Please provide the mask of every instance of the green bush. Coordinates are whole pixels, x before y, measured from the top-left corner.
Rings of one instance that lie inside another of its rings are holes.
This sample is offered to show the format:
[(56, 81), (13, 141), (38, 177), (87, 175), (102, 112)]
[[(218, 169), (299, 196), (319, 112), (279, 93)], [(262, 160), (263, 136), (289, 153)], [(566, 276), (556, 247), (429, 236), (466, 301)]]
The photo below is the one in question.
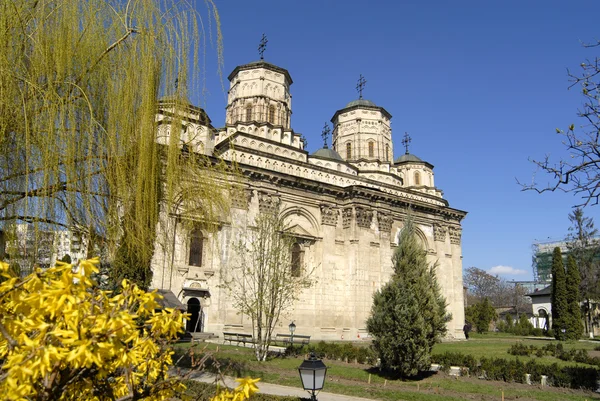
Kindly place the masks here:
[[(433, 355), (431, 360), (442, 365), (441, 371), (446, 371), (452, 366), (467, 367), (471, 375), (489, 380), (524, 383), (526, 374), (530, 374), (532, 383), (540, 383), (542, 375), (548, 376), (548, 385), (578, 389), (597, 390), (597, 382), (600, 378), (600, 372), (597, 368), (572, 366), (566, 367), (561, 367), (556, 363), (549, 365), (541, 364), (532, 359), (525, 363), (518, 359), (514, 360), (508, 360), (501, 358), (482, 358), (478, 361), (470, 355), (447, 352), (446, 353)], [(543, 348), (527, 347), (521, 344), (516, 348), (521, 352), (539, 352), (551, 354), (553, 352), (564, 357), (583, 360), (587, 355), (585, 350), (564, 351), (562, 344), (549, 344)], [(587, 358), (585, 363), (590, 363), (591, 360), (600, 361), (600, 358)]]
[(544, 332), (543, 329), (539, 328), (533, 328), (530, 334), (537, 337), (541, 337), (544, 336)]
[(528, 347), (529, 346), (527, 346), (521, 342), (517, 342), (511, 346), (508, 352), (509, 354), (519, 356), (529, 356), (536, 351), (536, 347), (532, 345)]
[(365, 346), (357, 346), (351, 343), (328, 343), (324, 341), (320, 341), (320, 342), (301, 347), (287, 348), (286, 354), (295, 356), (313, 353), (318, 357), (323, 359), (338, 360), (345, 361), (350, 363), (357, 362), (363, 364), (375, 365), (377, 360), (377, 356), (372, 348)]

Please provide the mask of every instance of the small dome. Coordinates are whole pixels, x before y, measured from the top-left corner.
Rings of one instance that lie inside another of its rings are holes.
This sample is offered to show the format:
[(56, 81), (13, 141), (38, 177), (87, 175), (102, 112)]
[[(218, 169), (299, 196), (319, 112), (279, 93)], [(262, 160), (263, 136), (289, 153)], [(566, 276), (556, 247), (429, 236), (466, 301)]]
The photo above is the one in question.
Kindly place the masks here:
[(364, 106), (377, 107), (376, 104), (369, 100), (363, 99), (358, 99), (348, 103), (345, 107), (346, 108), (347, 108), (355, 106)]
[(396, 159), (394, 163), (396, 164), (408, 162), (424, 162), (420, 158), (414, 155), (409, 153), (406, 153)]
[(345, 161), (344, 160), (335, 150), (327, 148), (321, 148), (314, 152), (311, 156), (315, 156), (319, 157), (324, 158), (341, 161)]

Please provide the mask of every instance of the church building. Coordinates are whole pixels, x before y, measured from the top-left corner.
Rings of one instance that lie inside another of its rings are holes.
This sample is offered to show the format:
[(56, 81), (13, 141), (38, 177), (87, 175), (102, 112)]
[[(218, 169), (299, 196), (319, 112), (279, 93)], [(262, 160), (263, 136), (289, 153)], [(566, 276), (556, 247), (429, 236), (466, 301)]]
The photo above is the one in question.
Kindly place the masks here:
[[(408, 152), (409, 135), (404, 136), (405, 153), (394, 159), (390, 111), (362, 97), (363, 78), (359, 82), (360, 96), (331, 113), (332, 132), (324, 128), (324, 146), (309, 155), (303, 137), (292, 129), (292, 77), (287, 70), (262, 60), (235, 67), (230, 75), (225, 127), (216, 129), (202, 108), (188, 105), (185, 114), (188, 151), (201, 153), (237, 163), (243, 177), (243, 195), (233, 198), (229, 214), (214, 232), (177, 228), (173, 241), (174, 253), (168, 256), (157, 247), (153, 261), (153, 288), (171, 290), (193, 315), (187, 330), (210, 332), (220, 336), (222, 332), (251, 332), (251, 322), (234, 309), (225, 289), (220, 287), (220, 274), (232, 256), (231, 242), (232, 226), (253, 220), (259, 213), (279, 208), (296, 242), (292, 250), (295, 260), (312, 270), (316, 284), (303, 291), (294, 308), (285, 315), (275, 333), (288, 333), (288, 325), (292, 320), (297, 326), (296, 333), (310, 335), (313, 340), (354, 340), (367, 338), (366, 321), (370, 313), (373, 293), (384, 285), (392, 275), (392, 257), (409, 207), (414, 218), (420, 240), (430, 263), (438, 261), (436, 274), (453, 319), (448, 323), (448, 338), (463, 338), (464, 315), (461, 240), (461, 222), (467, 213), (450, 207), (441, 190), (435, 187), (433, 165)], [(173, 110), (173, 103), (164, 99), (160, 104), (158, 118), (168, 120), (167, 114)], [(326, 142), (331, 134), (331, 148)]]

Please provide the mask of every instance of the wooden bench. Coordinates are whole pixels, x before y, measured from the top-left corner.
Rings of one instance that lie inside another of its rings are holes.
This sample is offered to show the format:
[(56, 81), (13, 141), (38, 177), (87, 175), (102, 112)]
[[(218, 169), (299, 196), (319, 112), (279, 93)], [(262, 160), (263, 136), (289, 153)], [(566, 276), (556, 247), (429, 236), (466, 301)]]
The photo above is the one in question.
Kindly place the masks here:
[(234, 342), (238, 343), (236, 344), (243, 343), (245, 347), (246, 343), (253, 344), (255, 343), (255, 342), (252, 334), (242, 333), (227, 332), (223, 332), (224, 338), (224, 342), (229, 341), (231, 345)]
[[(292, 335), (288, 334), (277, 334), (275, 338), (275, 342), (281, 343), (285, 346), (290, 345), (292, 344)], [(303, 345), (308, 345), (310, 342), (310, 336), (306, 335), (293, 335), (293, 344)]]

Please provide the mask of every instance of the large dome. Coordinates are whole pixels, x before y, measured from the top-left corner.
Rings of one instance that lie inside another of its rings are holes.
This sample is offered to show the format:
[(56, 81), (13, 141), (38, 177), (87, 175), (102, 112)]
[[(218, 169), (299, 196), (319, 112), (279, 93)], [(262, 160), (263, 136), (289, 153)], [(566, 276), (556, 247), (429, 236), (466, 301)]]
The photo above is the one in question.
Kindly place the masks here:
[(341, 161), (345, 161), (343, 159), (335, 150), (327, 148), (321, 148), (314, 152), (311, 156), (314, 156), (324, 158)]
[(352, 107), (355, 106), (362, 106), (377, 107), (376, 104), (369, 100), (363, 99), (358, 99), (348, 103), (345, 107), (346, 108)]

